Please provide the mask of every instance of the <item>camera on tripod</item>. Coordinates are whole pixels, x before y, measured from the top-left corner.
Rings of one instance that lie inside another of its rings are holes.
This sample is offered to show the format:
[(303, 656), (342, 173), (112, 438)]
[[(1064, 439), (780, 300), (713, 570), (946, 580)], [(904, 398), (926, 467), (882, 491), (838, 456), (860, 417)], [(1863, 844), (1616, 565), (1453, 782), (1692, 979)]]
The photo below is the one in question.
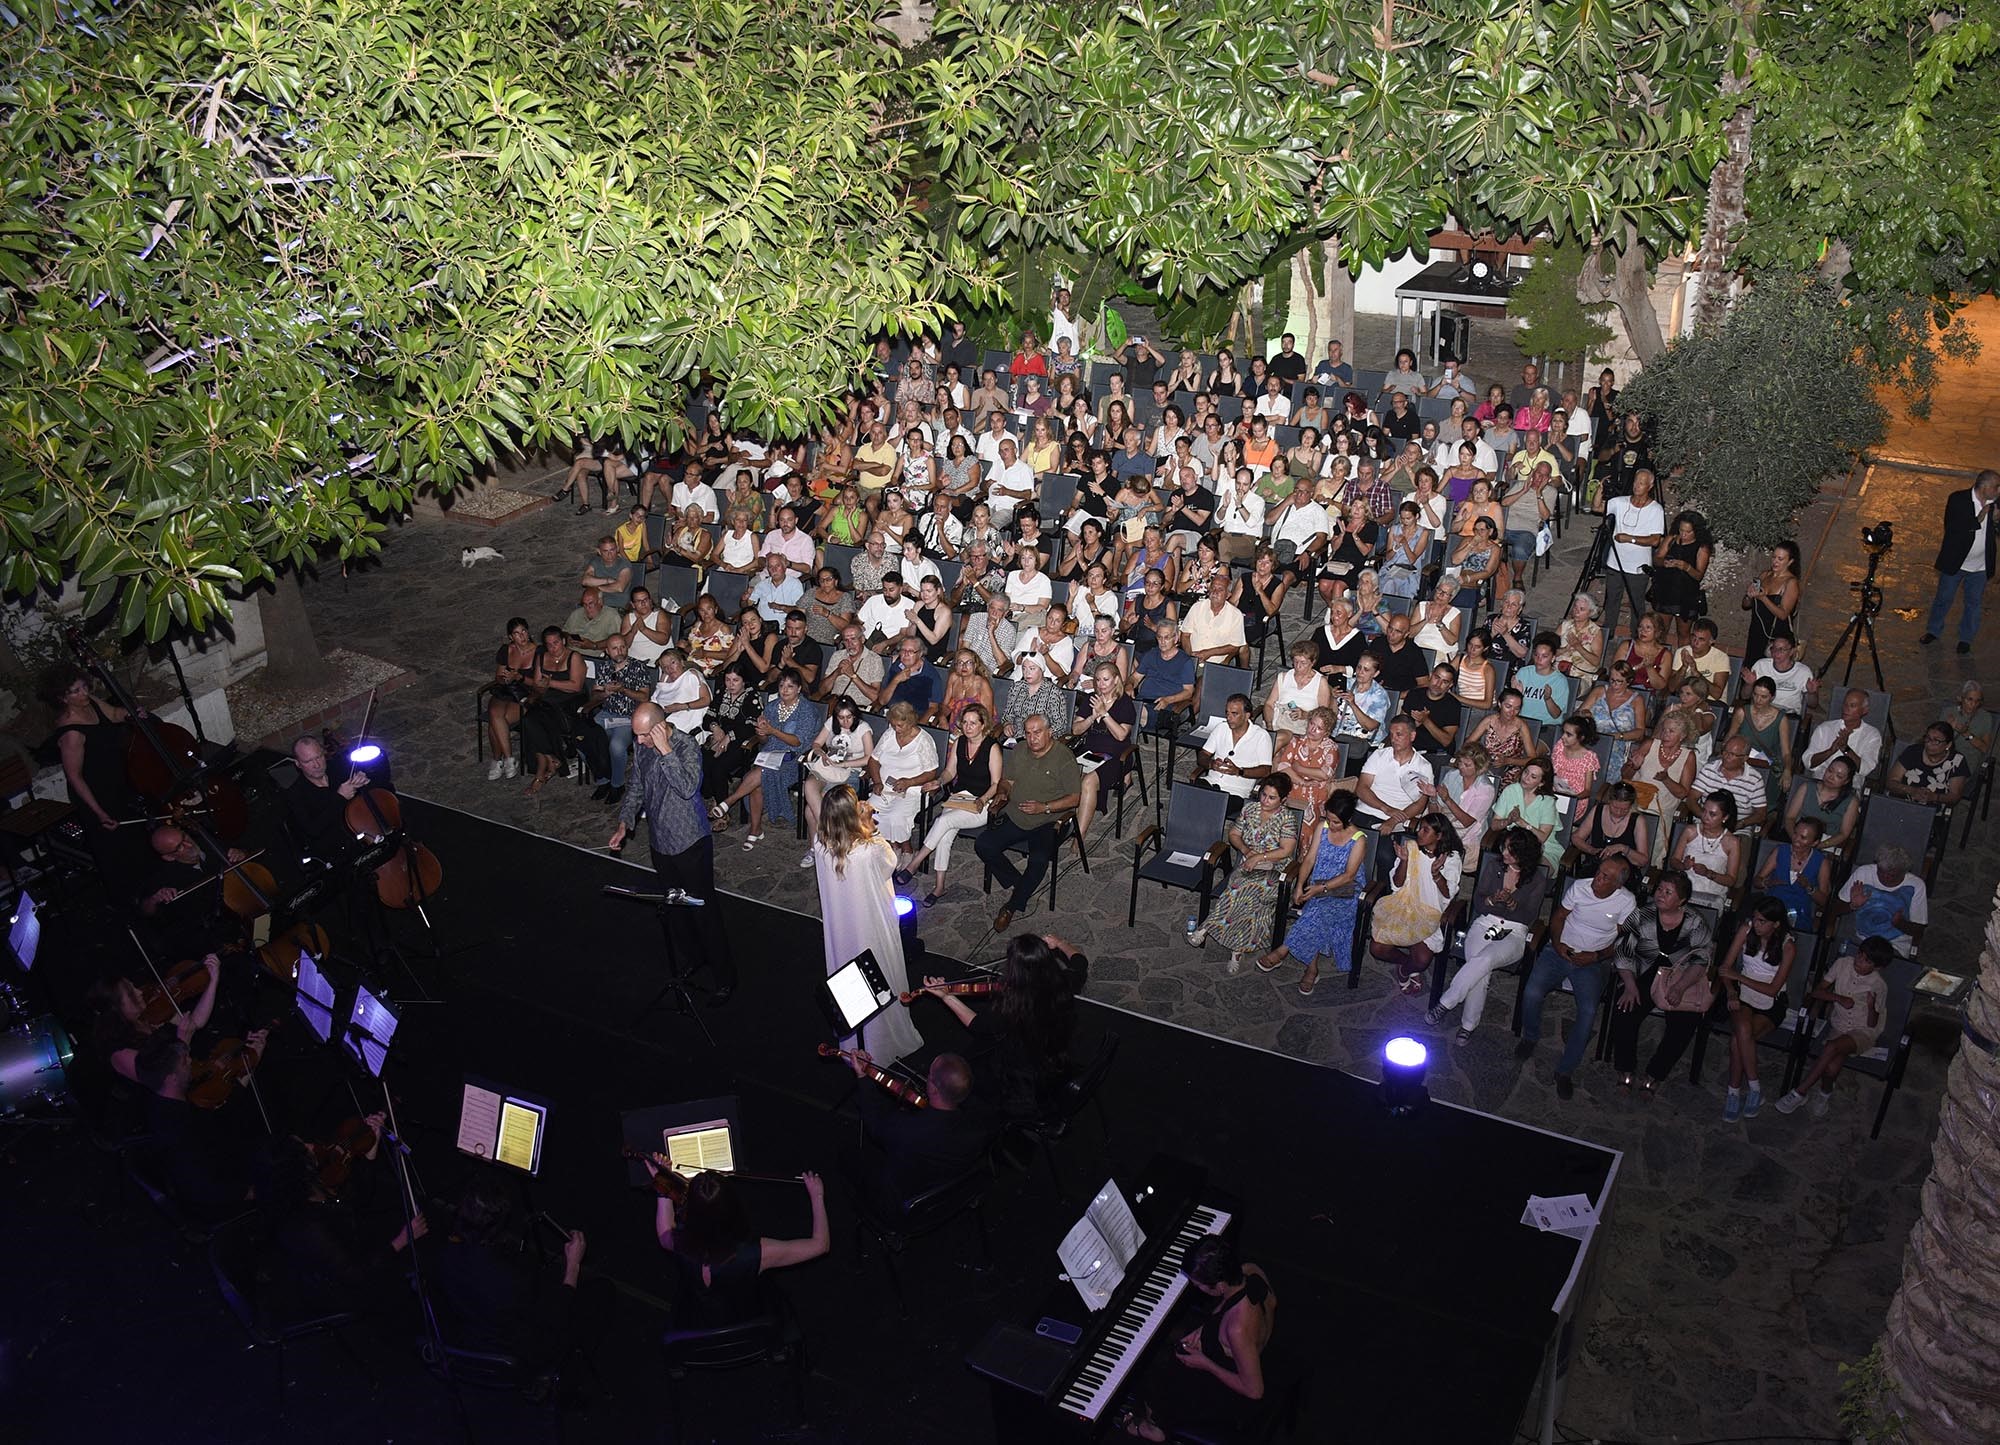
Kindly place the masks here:
[(1871, 527), (1864, 527), (1861, 536), (1864, 544), (1871, 554), (1878, 556), (1891, 548), (1894, 543), (1893, 523), (1888, 520), (1881, 520)]
[(1859, 593), (1857, 611), (1864, 617), (1871, 618), (1878, 614), (1884, 601), (1884, 593), (1875, 580), (1881, 559), (1894, 544), (1893, 523), (1887, 520), (1883, 520), (1862, 529), (1861, 537), (1868, 554), (1867, 572), (1862, 580), (1849, 583), (1850, 589)]

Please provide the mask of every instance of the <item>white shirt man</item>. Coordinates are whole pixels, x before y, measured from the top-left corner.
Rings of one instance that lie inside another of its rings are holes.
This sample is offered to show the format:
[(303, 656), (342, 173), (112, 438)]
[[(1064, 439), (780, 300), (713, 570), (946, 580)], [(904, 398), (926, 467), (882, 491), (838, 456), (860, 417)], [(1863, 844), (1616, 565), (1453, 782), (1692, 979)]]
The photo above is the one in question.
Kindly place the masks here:
[(1617, 887), (1607, 896), (1599, 896), (1593, 877), (1573, 880), (1565, 891), (1561, 905), (1565, 913), (1560, 940), (1571, 949), (1581, 952), (1597, 952), (1611, 948), (1625, 922), (1637, 911), (1635, 896), (1625, 887)]
[(704, 514), (697, 520), (711, 525), (720, 520), (721, 515), (714, 489), (704, 481), (691, 486), (683, 479), (675, 483), (670, 496), (670, 505), (678, 513), (694, 508)]
[[(1656, 539), (1664, 534), (1665, 526), (1664, 508), (1650, 496), (1650, 484), (1642, 490), (1636, 486), (1633, 494), (1611, 500), (1607, 505), (1613, 518), (1612, 533), (1639, 538), (1651, 537)], [(1607, 565), (1629, 576), (1639, 574), (1652, 563), (1653, 544), (1641, 541), (1618, 541), (1613, 544)]]
[(1428, 806), (1419, 787), (1436, 781), (1431, 763), (1414, 748), (1415, 730), (1407, 716), (1399, 716), (1390, 723), (1388, 744), (1373, 751), (1364, 765), (1359, 781), (1357, 813), (1378, 824), (1394, 819), (1399, 824)]
[(1272, 542), (1291, 542), (1295, 554), (1328, 534), (1330, 523), (1325, 507), (1311, 498), (1309, 489), (1304, 494), (1308, 500), (1301, 502), (1298, 490), (1282, 506), (1274, 521)]
[(1006, 429), (1003, 422), (989, 421), (988, 429), (979, 435), (974, 450), (979, 462), (989, 471), (1001, 463), (1000, 446), (1002, 442), (1013, 443), (1018, 454), (1018, 442)]
[(1033, 468), (1024, 460), (1018, 458), (1012, 439), (1003, 439), (999, 447), (999, 461), (989, 470), (987, 502), (995, 525), (1004, 527), (1011, 522), (1015, 509), (1024, 502), (1032, 500), (1035, 494), (1036, 478)]
[[(1229, 764), (1228, 769), (1212, 765), (1203, 775), (1203, 780), (1211, 786), (1237, 797), (1247, 799), (1254, 795), (1259, 777), (1270, 769), (1273, 759), (1272, 739), (1269, 732), (1251, 719), (1242, 707), (1231, 706), (1225, 713), (1211, 721), (1200, 750), (1211, 764)], [(1261, 770), (1253, 775), (1246, 775), (1247, 770)]]
[[(899, 584), (892, 589), (885, 586), (884, 592), (870, 597), (862, 606), (856, 616), (865, 637), (879, 649), (893, 643), (914, 626), (912, 620), (916, 607), (915, 600), (903, 593)], [(892, 590), (898, 594), (893, 598), (888, 594)]]
[(1268, 391), (1257, 397), (1253, 415), (1264, 416), (1274, 425), (1286, 424), (1291, 414), (1292, 406), (1289, 394), (1281, 390), (1275, 393)]
[(1821, 777), (1827, 765), (1836, 757), (1845, 756), (1853, 764), (1855, 781), (1859, 783), (1872, 779), (1880, 760), (1883, 741), (1881, 731), (1867, 721), (1868, 699), (1866, 692), (1852, 688), (1844, 697), (1841, 717), (1826, 720), (1814, 729), (1804, 750), (1804, 766), (1813, 777)]
[(1246, 470), (1242, 477), (1222, 491), (1219, 506), (1222, 529), (1225, 535), (1255, 540), (1261, 537), (1265, 518), (1265, 501), (1256, 489)]

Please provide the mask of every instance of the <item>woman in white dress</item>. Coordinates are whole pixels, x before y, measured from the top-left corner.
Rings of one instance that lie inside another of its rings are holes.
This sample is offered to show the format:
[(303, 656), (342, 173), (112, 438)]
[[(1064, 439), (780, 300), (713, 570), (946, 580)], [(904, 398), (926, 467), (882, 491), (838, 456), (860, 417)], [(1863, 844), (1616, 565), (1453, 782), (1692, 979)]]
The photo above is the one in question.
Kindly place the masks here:
[[(842, 785), (857, 785), (873, 754), (874, 730), (863, 721), (853, 700), (842, 697), (830, 707), (827, 718), (804, 759), (803, 797), (809, 838), (818, 835), (820, 801), (827, 789)], [(810, 850), (800, 859), (800, 869), (814, 867), (814, 853)]]
[[(914, 706), (904, 701), (891, 704), (886, 715), (890, 726), (878, 739), (868, 766), (871, 778), (874, 821), (879, 836), (894, 845), (898, 871), (914, 846), (911, 841), (915, 820), (923, 801), (925, 790), (937, 781), (941, 766), (933, 739), (920, 725)], [(894, 881), (906, 886), (910, 876), (899, 871)]]
[[(894, 861), (892, 845), (876, 836), (871, 812), (850, 786), (831, 788), (822, 799), (820, 825), (813, 852), (820, 898), (828, 976), (866, 951), (874, 955), (889, 989), (898, 993), (910, 990), (896, 912), (892, 877)], [(907, 1009), (889, 1007), (861, 1030), (861, 1044), (879, 1064), (919, 1050), (923, 1041)]]

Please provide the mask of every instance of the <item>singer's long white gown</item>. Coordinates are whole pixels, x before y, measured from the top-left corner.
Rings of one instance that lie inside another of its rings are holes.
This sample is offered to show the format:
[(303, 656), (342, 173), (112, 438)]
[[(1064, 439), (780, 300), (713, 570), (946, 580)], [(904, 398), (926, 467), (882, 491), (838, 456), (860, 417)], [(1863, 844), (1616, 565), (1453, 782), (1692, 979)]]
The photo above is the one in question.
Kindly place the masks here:
[[(824, 844), (815, 839), (813, 853), (821, 903), (828, 976), (865, 951), (872, 951), (890, 988), (900, 993), (910, 989), (895, 908), (893, 847), (881, 838), (855, 848), (847, 857), (843, 871), (836, 872), (834, 861)], [(884, 1064), (920, 1049), (923, 1041), (906, 1007), (897, 1002), (863, 1027), (861, 1043), (878, 1063)]]

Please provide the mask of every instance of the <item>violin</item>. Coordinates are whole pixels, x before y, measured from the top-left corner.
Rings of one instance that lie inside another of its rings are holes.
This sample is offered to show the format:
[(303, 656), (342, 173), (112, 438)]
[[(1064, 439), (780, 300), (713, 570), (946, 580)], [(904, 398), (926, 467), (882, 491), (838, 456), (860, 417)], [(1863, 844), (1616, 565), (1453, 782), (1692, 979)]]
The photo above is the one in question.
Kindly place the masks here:
[(903, 1004), (908, 1005), (927, 994), (958, 996), (978, 996), (1005, 991), (1004, 980), (990, 977), (963, 981), (900, 993), (899, 998)]
[(138, 989), (141, 1001), (138, 1023), (149, 1031), (165, 1026), (196, 1005), (207, 988), (208, 978), (205, 960), (193, 959), (179, 963), (155, 983), (142, 986)]
[[(678, 1207), (683, 1205), (692, 1181), (688, 1176), (680, 1173), (665, 1154), (627, 1145), (622, 1148), (622, 1156), (627, 1159), (652, 1162), (656, 1167), (650, 1178), (654, 1192)], [(775, 1176), (732, 1170), (701, 1170), (696, 1173), (716, 1173), (735, 1178), (780, 1183), (800, 1183), (802, 1176)]]
[[(894, 1097), (917, 1108), (926, 1107), (926, 1099), (922, 1088), (912, 1081), (892, 1075), (871, 1060), (860, 1061), (862, 1075), (877, 1084)], [(818, 1055), (827, 1058), (837, 1057), (855, 1063), (858, 1051), (841, 1049), (834, 1045), (824, 1043), (817, 1046)]]
[(354, 1161), (371, 1157), (379, 1145), (379, 1137), (373, 1125), (365, 1118), (349, 1118), (339, 1125), (331, 1141), (324, 1143), (307, 1143), (305, 1147), (315, 1166), (320, 1187), (330, 1195), (336, 1195), (346, 1186)]
[[(255, 1069), (261, 1057), (261, 1045), (252, 1045), (246, 1039), (231, 1037), (218, 1041), (204, 1058), (192, 1061), (192, 1074), (186, 1096), (187, 1102), (197, 1108), (213, 1111), (228, 1102), (236, 1085), (246, 1081)], [(280, 1020), (273, 1019), (264, 1027), (267, 1033), (279, 1027)]]
[[(248, 803), (239, 787), (227, 777), (208, 774), (197, 739), (185, 729), (154, 717), (135, 722), (126, 750), (127, 780), (135, 792), (180, 825), (201, 820), (224, 840), (240, 837), (249, 825)], [(159, 748), (145, 735), (148, 727)]]

